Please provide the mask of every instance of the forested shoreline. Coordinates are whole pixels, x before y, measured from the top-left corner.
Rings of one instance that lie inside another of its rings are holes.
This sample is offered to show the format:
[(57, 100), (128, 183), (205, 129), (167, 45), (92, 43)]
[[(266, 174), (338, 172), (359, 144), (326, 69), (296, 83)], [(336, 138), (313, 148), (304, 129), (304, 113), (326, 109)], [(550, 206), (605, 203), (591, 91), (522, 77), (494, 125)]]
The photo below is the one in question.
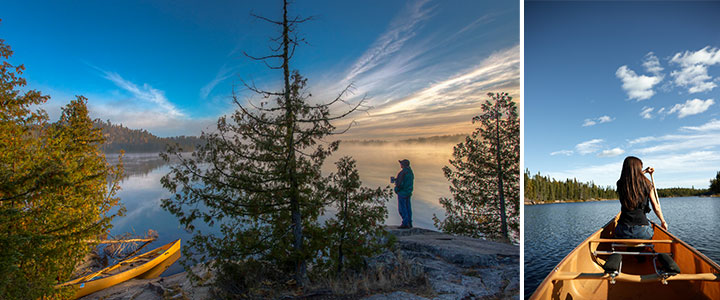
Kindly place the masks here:
[(126, 127), (121, 124), (112, 124), (108, 119), (107, 121), (95, 120), (93, 126), (102, 130), (105, 141), (99, 148), (105, 153), (118, 153), (121, 151), (128, 153), (159, 153), (165, 151), (168, 145), (177, 145), (184, 151), (193, 152), (198, 145), (202, 145), (206, 142), (199, 138), (194, 136), (158, 137), (144, 129), (133, 129)]
[[(526, 168), (524, 176), (524, 185), (525, 193), (524, 198), (526, 203), (536, 204), (566, 202), (596, 201), (601, 200), (617, 200), (617, 191), (611, 186), (599, 186), (594, 184), (594, 182), (578, 182), (576, 178), (570, 179), (563, 181), (557, 180), (548, 176), (544, 176), (539, 173), (532, 175)], [(720, 176), (720, 171), (715, 179), (710, 180), (710, 188), (702, 189), (677, 187), (656, 189), (660, 198), (680, 197), (703, 196), (713, 196), (720, 193), (717, 189)]]

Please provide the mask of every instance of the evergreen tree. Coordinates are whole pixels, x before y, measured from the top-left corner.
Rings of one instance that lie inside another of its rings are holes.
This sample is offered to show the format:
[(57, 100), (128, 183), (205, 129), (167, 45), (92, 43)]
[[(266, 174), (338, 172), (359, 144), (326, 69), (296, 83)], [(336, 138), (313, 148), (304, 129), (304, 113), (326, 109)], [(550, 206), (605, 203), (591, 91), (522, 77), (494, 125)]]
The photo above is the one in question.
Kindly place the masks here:
[(377, 254), (385, 245), (384, 240), (387, 240), (387, 233), (382, 225), (388, 213), (385, 202), (392, 198), (393, 193), (390, 187), (373, 189), (362, 186), (354, 159), (350, 157), (343, 157), (336, 163), (337, 173), (330, 175), (331, 181), (329, 189), (329, 196), (337, 210), (335, 217), (326, 222), (327, 231), (326, 238), (330, 241), (329, 252), (331, 271), (336, 270), (339, 274), (346, 266), (357, 271), (363, 264), (363, 258)]
[(710, 185), (709, 189), (712, 195), (713, 194), (720, 194), (720, 171), (718, 171), (715, 178), (710, 180)]
[[(331, 116), (330, 109), (331, 105), (345, 102), (341, 100), (347, 89), (329, 103), (312, 105), (307, 101), (310, 96), (305, 90), (307, 80), (296, 71), (291, 72), (290, 62), (296, 46), (303, 41), (296, 36), (297, 25), (309, 19), (288, 17), (287, 1), (284, 1), (282, 21), (257, 17), (281, 28), (281, 35), (274, 40), (277, 46), (272, 46), (273, 54), (262, 57), (247, 56), (264, 62), (272, 69), (282, 70), (283, 88), (279, 91), (266, 91), (246, 84), (247, 88), (263, 97), (258, 104), (248, 103), (244, 105), (233, 95), (237, 108), (230, 118), (223, 116), (217, 121), (217, 131), (200, 135), (207, 144), (201, 145), (188, 159), (174, 149), (162, 155), (167, 160), (170, 154), (178, 156), (180, 162), (161, 180), (164, 187), (176, 195), (163, 201), (162, 206), (178, 217), (180, 222), (195, 235), (184, 249), (183, 264), (187, 267), (210, 257), (213, 267), (232, 278), (232, 273), (248, 264), (264, 266), (263, 272), (272, 273), (279, 280), (288, 280), (282, 277), (289, 273), (298, 285), (303, 285), (307, 277), (307, 263), (326, 247), (326, 241), (317, 219), (329, 202), (325, 194), (327, 180), (322, 177), (320, 168), (325, 159), (338, 147), (338, 141), (323, 145), (322, 139), (336, 132), (331, 121), (344, 117), (359, 107), (362, 101), (343, 114)], [(217, 223), (220, 228), (221, 236), (195, 231), (193, 223), (199, 219), (212, 226)], [(203, 255), (194, 256), (195, 252)]]
[(85, 241), (106, 234), (113, 216), (110, 211), (120, 200), (114, 197), (121, 174), (121, 166), (113, 168), (106, 164), (104, 156), (98, 152), (98, 146), (103, 140), (99, 130), (93, 129), (87, 110), (85, 98), (79, 97), (63, 108), (61, 119), (56, 124), (50, 124), (46, 113), (42, 110), (32, 111), (31, 106), (45, 103), (50, 98), (34, 90), (22, 93), (18, 90), (27, 83), (20, 76), (24, 66), (13, 66), (6, 61), (13, 52), (0, 39), (0, 55), (4, 59), (0, 68), (0, 246), (0, 299), (37, 299), (42, 297), (67, 296), (71, 291), (53, 288), (56, 284), (69, 279), (75, 266), (88, 252), (91, 246)]
[(433, 217), (436, 226), (446, 232), (476, 237), (502, 238), (507, 239), (510, 230), (515, 236), (519, 229), (519, 119), (516, 105), (506, 93), (490, 94), (492, 101), (488, 100), (482, 105), (483, 114), (473, 118), (473, 123), (480, 123), (479, 127), (461, 143), (454, 147), (453, 157), (450, 161), (451, 167), (445, 166), (443, 170), (451, 185), (452, 198), (440, 198), (440, 204), (446, 209), (446, 218), (442, 222), (435, 216)]

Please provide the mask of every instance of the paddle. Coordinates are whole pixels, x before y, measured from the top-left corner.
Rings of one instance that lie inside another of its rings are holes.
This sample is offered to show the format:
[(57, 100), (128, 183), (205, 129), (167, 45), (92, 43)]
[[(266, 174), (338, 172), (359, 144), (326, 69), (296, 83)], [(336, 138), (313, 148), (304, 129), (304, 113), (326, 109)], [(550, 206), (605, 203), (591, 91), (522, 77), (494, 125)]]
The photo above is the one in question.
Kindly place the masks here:
[(660, 203), (659, 198), (657, 191), (657, 189), (654, 182), (653, 173), (650, 173), (651, 180), (652, 186), (653, 184), (653, 189), (657, 202), (658, 208), (662, 211)]

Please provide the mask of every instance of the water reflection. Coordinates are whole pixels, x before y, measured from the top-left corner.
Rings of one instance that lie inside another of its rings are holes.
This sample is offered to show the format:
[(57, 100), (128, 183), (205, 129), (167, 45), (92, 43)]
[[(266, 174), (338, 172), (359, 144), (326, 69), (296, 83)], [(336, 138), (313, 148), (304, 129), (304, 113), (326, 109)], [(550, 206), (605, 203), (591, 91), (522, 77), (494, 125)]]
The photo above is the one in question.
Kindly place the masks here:
[[(335, 172), (334, 162), (344, 155), (353, 156), (357, 161), (357, 167), (364, 185), (372, 188), (389, 186), (389, 176), (396, 176), (400, 169), (398, 160), (409, 159), (415, 175), (414, 191), (412, 202), (414, 226), (425, 228), (435, 228), (431, 217), (435, 213), (440, 219), (444, 219), (444, 210), (439, 205), (438, 198), (450, 196), (448, 183), (443, 175), (442, 168), (451, 156), (453, 144), (415, 144), (405, 145), (389, 144), (377, 145), (343, 144), (339, 150), (327, 160), (322, 172)], [(126, 215), (115, 219), (111, 234), (116, 235), (132, 232), (142, 236), (149, 229), (157, 230), (159, 237), (148, 249), (163, 245), (178, 238), (186, 241), (192, 236), (181, 227), (177, 218), (160, 207), (161, 199), (171, 197), (170, 193), (161, 187), (160, 178), (169, 172), (169, 166), (154, 152), (153, 154), (126, 154), (123, 159), (126, 176), (121, 185), (122, 189), (118, 194), (127, 210)], [(397, 198), (393, 199), (387, 203), (389, 215), (384, 223), (392, 225), (399, 225), (401, 220), (397, 210)], [(182, 271), (180, 264), (174, 264), (165, 274), (172, 274)], [(217, 230), (202, 224), (196, 224), (199, 231), (212, 232)], [(117, 163), (116, 155), (108, 154), (107, 158), (109, 163)]]

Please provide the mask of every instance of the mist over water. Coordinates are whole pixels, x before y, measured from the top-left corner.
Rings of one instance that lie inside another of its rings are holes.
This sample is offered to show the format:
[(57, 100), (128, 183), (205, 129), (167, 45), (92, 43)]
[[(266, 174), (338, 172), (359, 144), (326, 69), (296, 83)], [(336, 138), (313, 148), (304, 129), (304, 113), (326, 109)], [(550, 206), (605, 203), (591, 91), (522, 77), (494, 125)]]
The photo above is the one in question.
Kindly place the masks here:
[[(390, 176), (396, 176), (400, 169), (398, 160), (409, 159), (415, 176), (414, 189), (412, 198), (413, 224), (416, 227), (435, 229), (432, 219), (433, 214), (444, 220), (444, 210), (439, 204), (439, 197), (450, 197), (449, 184), (442, 173), (442, 167), (447, 165), (452, 153), (454, 143), (418, 143), (404, 144), (394, 143), (372, 144), (342, 143), (338, 151), (326, 160), (323, 169), (324, 173), (336, 172), (335, 162), (341, 157), (348, 155), (354, 158), (364, 186), (372, 188), (390, 186)], [(159, 239), (145, 249), (151, 249), (165, 244), (179, 238), (186, 242), (192, 235), (184, 230), (175, 216), (160, 207), (161, 199), (173, 196), (160, 185), (160, 179), (169, 172), (170, 168), (155, 152), (146, 154), (126, 154), (123, 158), (125, 169), (125, 178), (121, 184), (121, 189), (118, 195), (126, 209), (126, 215), (113, 220), (112, 235), (120, 235), (128, 232), (143, 235), (149, 228), (159, 232)], [(385, 224), (392, 225), (399, 225), (401, 220), (397, 210), (397, 197), (387, 202), (388, 214)], [(212, 228), (200, 222), (196, 222), (196, 229), (205, 232), (216, 232), (218, 228)], [(174, 274), (182, 271), (181, 265), (177, 263), (168, 269), (164, 275)], [(107, 160), (111, 163), (117, 163), (117, 154), (107, 154)], [(335, 211), (329, 208), (321, 220), (329, 218)]]

